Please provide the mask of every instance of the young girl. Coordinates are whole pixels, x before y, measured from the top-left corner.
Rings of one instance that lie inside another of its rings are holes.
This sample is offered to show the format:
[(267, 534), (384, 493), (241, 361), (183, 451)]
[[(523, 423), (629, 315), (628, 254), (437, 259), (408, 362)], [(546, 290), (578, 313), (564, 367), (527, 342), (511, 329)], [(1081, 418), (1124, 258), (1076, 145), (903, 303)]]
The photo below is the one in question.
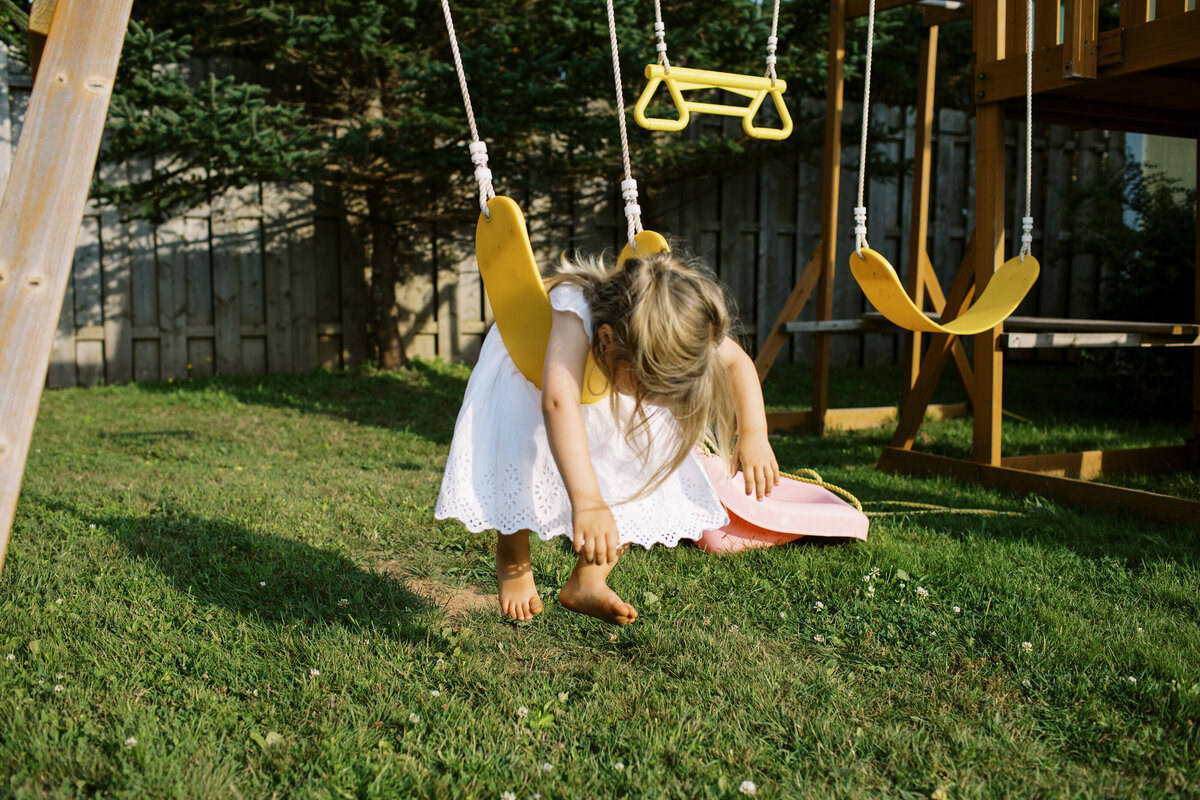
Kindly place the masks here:
[[(578, 563), (558, 596), (566, 608), (623, 626), (638, 614), (607, 585), (607, 576), (628, 544), (673, 546), (729, 521), (693, 452), (708, 434), (734, 470), (743, 469), (746, 494), (768, 495), (779, 480), (778, 465), (768, 441), (763, 400), (754, 365), (729, 334), (729, 316), (719, 284), (668, 253), (628, 259), (621, 267), (606, 269), (598, 262), (569, 265), (548, 281), (553, 317), (541, 392), (518, 371), (494, 328), (488, 335), (468, 384), (457, 421), (436, 510), (437, 519), (458, 518), (472, 531), (496, 529), (499, 600), (504, 614), (525, 621), (543, 610), (531, 571), (528, 536), (531, 530), (542, 539), (571, 536)], [(584, 370), (589, 353), (610, 384), (610, 398), (581, 405)]]

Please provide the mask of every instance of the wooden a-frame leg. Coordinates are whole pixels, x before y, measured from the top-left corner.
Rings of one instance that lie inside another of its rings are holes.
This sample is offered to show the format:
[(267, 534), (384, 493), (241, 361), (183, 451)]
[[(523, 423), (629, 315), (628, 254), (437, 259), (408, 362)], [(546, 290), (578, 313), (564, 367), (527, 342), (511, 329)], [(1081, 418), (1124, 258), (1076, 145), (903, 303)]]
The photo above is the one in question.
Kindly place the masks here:
[[(924, 308), (924, 295), (926, 283), (936, 283), (926, 251), (928, 231), (934, 102), (938, 33), (938, 26), (922, 27), (919, 50), (917, 113), (914, 146), (913, 184), (911, 198), (910, 243), (908, 257), (908, 292), (917, 308)], [(905, 385), (905, 398), (915, 384), (919, 373), (923, 334), (914, 330), (909, 336), (904, 361)]]
[[(927, 280), (925, 289), (935, 310), (947, 319), (957, 315), (970, 303), (974, 295), (974, 282), (970, 282), (961, 307), (955, 310), (947, 310), (946, 301), (927, 253), (923, 251), (923, 274)], [(970, 400), (973, 392), (973, 371), (961, 339), (957, 337), (951, 337), (951, 350), (965, 396)], [(970, 244), (960, 264), (959, 273), (963, 270), (965, 264), (971, 262)], [(973, 233), (969, 240), (973, 241)]]
[[(947, 334), (933, 334), (930, 339), (930, 344), (921, 363), (917, 379), (901, 406), (897, 427), (890, 444), (893, 448), (911, 449), (914, 441), (943, 370), (948, 356), (955, 345), (962, 346), (957, 337)], [(962, 263), (944, 305), (946, 315), (957, 315), (969, 304), (975, 275), (972, 253), (973, 237), (968, 243)], [(974, 397), (968, 392), (968, 398), (974, 408)]]
[(132, 0), (60, 0), (54, 13), (52, 30), (42, 57), (41, 76), (35, 82), (18, 147), (0, 205), (0, 491), (0, 561), (2, 565), (49, 360), (52, 341), (73, 260), (74, 249), (99, 148)]
[(817, 248), (803, 270), (759, 351), (755, 361), (755, 366), (760, 382), (764, 380), (766, 376), (790, 334), (783, 330), (784, 325), (797, 319), (802, 311), (819, 279), (821, 267), (822, 244), (818, 242)]

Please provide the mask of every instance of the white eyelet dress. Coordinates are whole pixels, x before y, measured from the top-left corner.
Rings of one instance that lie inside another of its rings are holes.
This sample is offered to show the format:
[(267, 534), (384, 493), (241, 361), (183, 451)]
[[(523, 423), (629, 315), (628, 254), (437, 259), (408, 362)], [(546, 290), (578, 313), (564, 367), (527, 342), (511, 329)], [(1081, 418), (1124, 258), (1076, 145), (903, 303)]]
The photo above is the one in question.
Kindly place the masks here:
[[(435, 513), (436, 519), (458, 518), (470, 531), (496, 530), (504, 535), (528, 529), (543, 539), (572, 535), (572, 506), (551, 452), (541, 410), (541, 393), (514, 365), (495, 327), (487, 335), (477, 364), (470, 377), (455, 428)], [(604, 498), (613, 513), (622, 544), (675, 546), (682, 539), (698, 539), (703, 531), (728, 524), (727, 515), (695, 455), (689, 456), (654, 492), (634, 497), (655, 470), (642, 467), (635, 450), (624, 439), (607, 399), (581, 406), (592, 463)], [(591, 313), (580, 287), (564, 282), (549, 292), (553, 308), (578, 315), (591, 338)], [(649, 409), (651, 441), (669, 443), (679, 430), (668, 410)], [(621, 397), (621, 413), (628, 413), (633, 404), (629, 398)]]

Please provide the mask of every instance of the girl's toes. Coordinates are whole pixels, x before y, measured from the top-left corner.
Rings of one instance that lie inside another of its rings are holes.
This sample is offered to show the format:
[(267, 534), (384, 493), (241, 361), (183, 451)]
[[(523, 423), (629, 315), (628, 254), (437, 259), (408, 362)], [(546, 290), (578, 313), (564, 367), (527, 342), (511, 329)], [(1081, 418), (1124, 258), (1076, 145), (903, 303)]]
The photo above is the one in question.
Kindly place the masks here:
[(529, 603), (529, 609), (532, 614), (535, 615), (542, 613), (544, 609), (543, 605), (539, 597), (534, 596)]

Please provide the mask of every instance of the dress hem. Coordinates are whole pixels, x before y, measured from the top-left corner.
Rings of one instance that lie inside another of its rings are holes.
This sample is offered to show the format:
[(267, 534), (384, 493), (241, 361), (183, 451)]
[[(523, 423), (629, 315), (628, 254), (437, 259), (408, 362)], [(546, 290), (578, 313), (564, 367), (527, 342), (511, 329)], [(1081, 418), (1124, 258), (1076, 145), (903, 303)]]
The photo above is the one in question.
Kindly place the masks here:
[[(451, 515), (435, 515), (436, 520), (456, 520), (472, 533), (481, 533), (487, 531), (495, 531), (501, 535), (511, 535), (524, 531), (535, 534), (541, 542), (560, 537), (571, 539), (571, 534), (566, 530), (547, 532), (540, 531), (529, 527), (516, 527), (509, 529), (484, 525), (474, 526), (459, 518)], [(619, 546), (632, 545), (638, 545), (647, 550), (656, 545), (662, 545), (673, 549), (683, 541), (695, 542), (703, 536), (705, 529), (692, 533), (682, 534), (673, 541), (662, 539), (656, 539), (648, 543), (632, 540), (625, 542), (621, 542)], [(719, 528), (723, 525), (714, 525), (713, 529)]]

